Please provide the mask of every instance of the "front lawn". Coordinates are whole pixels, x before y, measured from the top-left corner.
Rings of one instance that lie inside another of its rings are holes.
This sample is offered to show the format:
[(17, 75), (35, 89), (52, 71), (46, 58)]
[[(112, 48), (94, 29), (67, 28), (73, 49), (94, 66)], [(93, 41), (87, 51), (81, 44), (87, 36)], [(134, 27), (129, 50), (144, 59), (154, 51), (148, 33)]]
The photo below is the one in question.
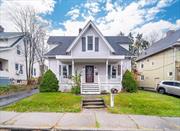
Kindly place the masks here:
[(6, 85), (4, 86), (0, 85), (0, 95), (7, 95), (13, 93), (29, 90), (31, 90), (37, 87), (37, 85)]
[(62, 93), (56, 92), (58, 93), (42, 93), (36, 94), (30, 97), (24, 99), (16, 103), (2, 109), (3, 110), (9, 111), (26, 112), (80, 112), (81, 110), (81, 96), (79, 96), (69, 93)]
[(138, 93), (125, 93), (127, 92), (119, 93), (119, 94), (115, 96), (115, 106), (114, 108), (110, 108), (109, 105), (109, 95), (105, 96), (104, 97), (106, 104), (108, 104), (108, 111), (112, 113), (125, 114), (136, 114), (149, 115), (168, 116), (180, 116), (180, 98), (176, 98), (172, 96), (164, 95), (163, 95), (156, 93), (144, 91), (138, 91)]

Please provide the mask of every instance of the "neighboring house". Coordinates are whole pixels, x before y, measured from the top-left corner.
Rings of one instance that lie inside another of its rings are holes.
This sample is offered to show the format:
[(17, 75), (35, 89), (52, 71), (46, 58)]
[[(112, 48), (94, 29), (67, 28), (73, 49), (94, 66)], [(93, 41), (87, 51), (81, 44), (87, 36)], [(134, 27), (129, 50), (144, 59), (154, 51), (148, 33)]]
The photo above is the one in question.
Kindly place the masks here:
[(166, 37), (162, 39), (155, 43), (149, 48), (141, 55), (137, 58), (137, 65), (138, 73), (140, 74), (139, 79), (139, 83), (141, 87), (156, 88), (158, 83), (163, 80), (179, 80), (180, 82), (180, 29), (176, 31), (171, 31), (167, 32)]
[[(20, 83), (22, 84), (26, 82), (26, 74), (24, 50), (24, 44), (23, 42), (24, 36), (22, 33), (18, 32), (0, 32), (0, 85), (5, 84), (15, 84)], [(32, 72), (34, 77), (38, 77), (38, 71), (39, 69), (37, 64), (35, 64), (35, 66), (33, 70), (35, 72)]]
[(123, 74), (127, 69), (131, 71), (131, 53), (127, 50), (129, 50), (129, 45), (131, 42), (129, 38), (125, 36), (103, 36), (102, 34), (93, 22), (89, 21), (84, 28), (79, 30), (78, 36), (50, 36), (48, 40), (49, 45), (51, 50), (45, 55), (49, 61), (49, 67), (56, 75), (59, 80), (59, 84), (60, 86), (59, 90), (64, 91), (68, 91), (72, 88), (73, 83), (70, 76), (74, 76), (77, 73), (81, 75), (81, 94), (98, 94), (102, 92), (109, 92), (111, 88), (115, 88), (120, 91), (122, 87), (121, 83)]

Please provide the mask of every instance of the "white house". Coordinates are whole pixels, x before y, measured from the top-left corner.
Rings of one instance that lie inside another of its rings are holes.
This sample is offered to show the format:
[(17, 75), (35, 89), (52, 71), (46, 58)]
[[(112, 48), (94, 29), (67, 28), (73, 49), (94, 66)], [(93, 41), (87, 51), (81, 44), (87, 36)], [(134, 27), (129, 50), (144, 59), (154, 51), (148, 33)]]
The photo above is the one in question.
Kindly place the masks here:
[(99, 94), (103, 91), (109, 92), (111, 88), (115, 88), (120, 91), (122, 87), (121, 82), (123, 74), (127, 69), (131, 71), (131, 53), (127, 50), (129, 50), (129, 45), (131, 42), (129, 38), (125, 36), (104, 36), (92, 21), (89, 21), (84, 28), (79, 30), (78, 36), (50, 36), (48, 40), (49, 45), (51, 50), (45, 55), (49, 61), (49, 67), (56, 75), (59, 80), (59, 90), (63, 91), (67, 91), (71, 89), (73, 83), (71, 78), (76, 72), (81, 75), (81, 94)]
[[(12, 84), (20, 83), (24, 83), (26, 80), (26, 74), (24, 50), (24, 44), (23, 42), (24, 36), (22, 33), (18, 32), (0, 32), (0, 85), (5, 84), (9, 84), (14, 83)], [(33, 77), (38, 77), (39, 75), (39, 66), (38, 64), (34, 64), (34, 68), (32, 74), (33, 72)]]

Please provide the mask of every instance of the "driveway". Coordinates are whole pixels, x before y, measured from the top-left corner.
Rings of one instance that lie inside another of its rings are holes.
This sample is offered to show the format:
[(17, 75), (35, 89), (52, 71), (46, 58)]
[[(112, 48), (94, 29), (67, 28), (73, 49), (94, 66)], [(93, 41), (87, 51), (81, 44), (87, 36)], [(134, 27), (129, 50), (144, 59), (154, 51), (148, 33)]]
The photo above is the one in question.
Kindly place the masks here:
[(179, 131), (180, 129), (180, 117), (159, 117), (155, 116), (133, 115), (128, 115), (110, 114), (103, 110), (85, 110), (80, 113), (38, 113), (40, 112), (25, 113), (7, 112), (1, 111), (0, 114), (0, 129), (32, 129), (36, 130), (40, 129), (45, 130), (86, 130), (90, 131), (99, 130), (109, 130), (107, 131), (113, 130), (134, 131)]

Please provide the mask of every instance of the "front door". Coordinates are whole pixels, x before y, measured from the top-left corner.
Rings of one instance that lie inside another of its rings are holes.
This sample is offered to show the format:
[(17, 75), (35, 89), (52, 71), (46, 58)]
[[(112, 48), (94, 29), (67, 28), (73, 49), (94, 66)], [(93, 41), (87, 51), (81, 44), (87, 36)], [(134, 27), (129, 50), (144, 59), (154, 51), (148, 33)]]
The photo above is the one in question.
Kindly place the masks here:
[(86, 72), (85, 70), (86, 74), (86, 83), (93, 83), (94, 81), (94, 66), (88, 66), (90, 65), (86, 66)]

